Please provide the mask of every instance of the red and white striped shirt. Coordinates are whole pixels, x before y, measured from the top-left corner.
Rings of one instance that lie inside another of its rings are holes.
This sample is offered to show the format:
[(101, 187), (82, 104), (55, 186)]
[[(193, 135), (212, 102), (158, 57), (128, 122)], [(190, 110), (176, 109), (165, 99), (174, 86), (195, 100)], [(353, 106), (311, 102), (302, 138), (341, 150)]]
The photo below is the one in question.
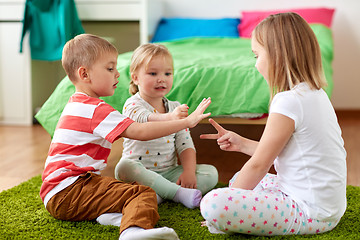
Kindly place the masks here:
[(40, 192), (40, 196), (44, 202), (45, 206), (50, 198), (63, 189), (75, 182), (78, 177), (86, 172), (91, 171), (100, 174), (100, 170), (103, 170), (107, 165), (107, 159), (110, 153), (112, 144), (129, 125), (133, 123), (131, 119), (126, 117), (102, 100), (90, 97), (82, 93), (76, 93), (70, 97), (68, 104), (67, 104), (64, 109), (58, 123), (51, 143), (42, 178), (43, 182)]

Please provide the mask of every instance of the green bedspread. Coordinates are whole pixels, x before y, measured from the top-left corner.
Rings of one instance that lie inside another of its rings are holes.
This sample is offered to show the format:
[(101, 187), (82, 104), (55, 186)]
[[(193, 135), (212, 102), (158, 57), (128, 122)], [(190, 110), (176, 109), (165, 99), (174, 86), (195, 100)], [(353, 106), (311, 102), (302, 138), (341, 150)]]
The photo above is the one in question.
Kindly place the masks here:
[[(167, 46), (174, 58), (174, 81), (173, 88), (167, 96), (170, 100), (176, 100), (189, 106), (191, 113), (204, 97), (212, 97), (212, 103), (206, 112), (212, 112), (212, 116), (225, 115), (231, 115), (241, 113), (267, 113), (269, 101), (269, 90), (266, 82), (255, 68), (255, 59), (251, 49), (250, 39), (234, 38), (190, 38), (188, 39), (161, 43)], [(70, 96), (74, 93), (75, 89), (67, 77), (65, 77), (42, 107), (35, 117), (52, 136), (61, 113)], [(323, 59), (323, 64), (328, 85), (325, 90), (330, 98), (333, 88), (332, 72), (333, 48), (332, 30), (322, 25), (313, 24), (312, 27), (319, 41)], [(129, 65), (132, 52), (119, 54), (117, 67), (120, 74), (119, 83), (114, 95), (110, 97), (103, 97), (105, 101), (121, 112), (123, 104), (130, 95), (128, 91), (130, 78)]]

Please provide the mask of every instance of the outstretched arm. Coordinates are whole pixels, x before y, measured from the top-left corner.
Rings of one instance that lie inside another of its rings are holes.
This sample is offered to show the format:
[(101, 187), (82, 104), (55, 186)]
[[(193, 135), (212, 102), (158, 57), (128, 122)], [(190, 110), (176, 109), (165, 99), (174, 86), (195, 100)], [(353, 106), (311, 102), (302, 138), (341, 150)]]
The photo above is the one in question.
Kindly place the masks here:
[(194, 127), (203, 119), (211, 115), (211, 113), (204, 114), (204, 112), (211, 102), (211, 98), (207, 98), (202, 101), (198, 106), (196, 110), (186, 118), (177, 120), (169, 121), (163, 121), (140, 123), (135, 122), (130, 125), (121, 135), (121, 137), (124, 137), (137, 140), (142, 140), (142, 141), (154, 139), (172, 134), (186, 128), (190, 128)]
[(218, 144), (220, 148), (221, 149), (225, 151), (235, 151), (244, 153), (248, 155), (252, 156), (257, 146), (258, 142), (256, 141), (245, 138), (231, 131), (229, 131), (225, 129), (215, 121), (213, 119), (209, 119), (209, 121), (212, 125), (217, 131), (217, 134), (204, 134), (200, 135), (201, 140), (202, 139), (216, 139)]

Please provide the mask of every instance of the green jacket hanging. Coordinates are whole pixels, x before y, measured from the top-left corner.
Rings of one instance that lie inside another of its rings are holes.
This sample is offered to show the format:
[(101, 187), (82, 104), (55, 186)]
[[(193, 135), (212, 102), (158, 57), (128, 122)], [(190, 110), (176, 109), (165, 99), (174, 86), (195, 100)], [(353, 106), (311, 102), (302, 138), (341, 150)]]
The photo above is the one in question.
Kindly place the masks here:
[(78, 17), (74, 0), (27, 0), (25, 4), (25, 9), (23, 23), (23, 27), (20, 45), (20, 52), (22, 52), (23, 42), (24, 37), (29, 30), (29, 38), (31, 54), (31, 59), (53, 61), (60, 60), (62, 56), (62, 49), (66, 42), (75, 36), (85, 32)]

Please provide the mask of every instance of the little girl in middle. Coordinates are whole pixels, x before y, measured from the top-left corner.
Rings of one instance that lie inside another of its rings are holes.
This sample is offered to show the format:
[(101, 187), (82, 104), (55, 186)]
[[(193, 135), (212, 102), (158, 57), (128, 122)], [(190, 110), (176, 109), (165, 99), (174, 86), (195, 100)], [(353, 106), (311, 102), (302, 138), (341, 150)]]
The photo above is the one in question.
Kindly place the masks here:
[[(168, 136), (148, 141), (141, 141), (124, 138), (122, 156), (115, 169), (115, 177), (126, 182), (134, 182), (151, 187), (157, 194), (159, 204), (165, 199), (180, 203), (189, 208), (194, 208), (199, 206), (202, 195), (211, 190), (218, 183), (218, 172), (214, 166), (205, 164), (196, 164), (196, 151), (189, 130), (189, 128)], [(138, 122), (161, 121), (184, 118), (188, 115), (188, 106), (175, 101), (168, 100), (165, 96), (172, 89), (174, 68), (172, 55), (164, 45), (150, 43), (139, 46), (134, 52), (131, 59), (130, 69), (131, 79), (129, 91), (133, 96), (126, 100), (123, 109), (123, 114)], [(181, 164), (178, 166), (178, 156)]]

